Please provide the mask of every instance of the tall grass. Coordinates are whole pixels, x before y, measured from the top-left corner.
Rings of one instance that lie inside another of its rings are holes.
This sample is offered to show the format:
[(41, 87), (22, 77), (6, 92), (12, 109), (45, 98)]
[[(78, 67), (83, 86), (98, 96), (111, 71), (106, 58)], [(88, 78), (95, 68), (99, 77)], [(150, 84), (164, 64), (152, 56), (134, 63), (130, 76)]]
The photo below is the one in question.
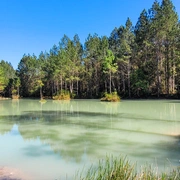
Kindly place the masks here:
[(109, 157), (105, 157), (107, 158), (104, 160), (100, 160), (98, 165), (96, 166), (91, 166), (84, 175), (84, 172), (81, 172), (81, 174), (75, 176), (75, 180), (180, 180), (180, 167), (173, 170), (171, 169), (167, 172), (158, 172), (157, 168), (154, 169), (152, 166), (146, 166), (142, 168), (138, 171), (135, 164), (131, 164), (129, 160), (125, 157), (119, 157), (115, 158), (113, 156)]

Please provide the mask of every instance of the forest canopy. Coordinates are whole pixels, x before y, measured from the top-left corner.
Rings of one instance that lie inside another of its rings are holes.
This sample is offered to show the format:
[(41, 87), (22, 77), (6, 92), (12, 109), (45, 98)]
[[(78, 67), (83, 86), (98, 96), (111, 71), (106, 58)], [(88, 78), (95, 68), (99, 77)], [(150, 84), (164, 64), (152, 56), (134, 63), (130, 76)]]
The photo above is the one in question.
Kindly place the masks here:
[(0, 63), (0, 95), (8, 97), (15, 95), (23, 97), (51, 97), (63, 91), (71, 93), (71, 97), (80, 98), (99, 98), (106, 92), (116, 92), (122, 97), (134, 98), (143, 97), (179, 97), (180, 93), (180, 24), (178, 15), (173, 4), (170, 0), (162, 0), (162, 3), (155, 1), (149, 10), (143, 9), (135, 26), (133, 26), (131, 21), (128, 17), (125, 25), (121, 25), (113, 29), (109, 37), (105, 36), (100, 37), (96, 34), (89, 34), (84, 44), (81, 44), (79, 37), (76, 33), (72, 39), (65, 35), (61, 39), (58, 45), (53, 45), (49, 52), (40, 52), (39, 56), (25, 54), (19, 62), (17, 70), (14, 70), (11, 64), (3, 60)]

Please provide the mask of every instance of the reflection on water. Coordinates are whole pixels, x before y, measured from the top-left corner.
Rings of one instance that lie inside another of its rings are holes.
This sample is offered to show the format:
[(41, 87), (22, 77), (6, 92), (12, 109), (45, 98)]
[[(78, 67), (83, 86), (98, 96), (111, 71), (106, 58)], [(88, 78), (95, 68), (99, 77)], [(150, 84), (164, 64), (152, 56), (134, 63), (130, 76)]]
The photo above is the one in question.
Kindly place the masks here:
[(119, 155), (121, 154), (126, 155), (133, 161), (144, 164), (147, 162), (152, 163), (157, 163), (160, 168), (163, 168), (165, 164), (170, 164), (178, 167), (180, 158), (180, 101), (123, 101), (119, 103), (112, 103), (100, 102), (96, 100), (52, 101), (48, 101), (45, 103), (41, 103), (37, 100), (8, 100), (6, 101), (0, 101), (0, 166), (9, 166), (19, 168), (30, 174), (36, 179), (42, 179), (65, 178), (66, 176), (71, 179), (77, 170), (83, 169), (84, 165), (88, 167), (92, 162), (96, 162), (108, 154)]

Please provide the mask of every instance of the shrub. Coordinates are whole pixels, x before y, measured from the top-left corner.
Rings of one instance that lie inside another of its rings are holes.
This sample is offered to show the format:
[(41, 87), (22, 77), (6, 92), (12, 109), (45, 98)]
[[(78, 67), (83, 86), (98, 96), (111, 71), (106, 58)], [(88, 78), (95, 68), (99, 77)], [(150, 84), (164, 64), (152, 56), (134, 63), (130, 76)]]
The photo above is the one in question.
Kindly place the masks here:
[(120, 97), (118, 95), (116, 91), (115, 92), (109, 93), (104, 93), (104, 97), (101, 98), (101, 101), (113, 102), (117, 102), (120, 101)]
[(70, 100), (70, 95), (69, 91), (67, 91), (63, 90), (59, 92), (55, 95), (53, 97), (54, 100)]
[(18, 95), (12, 95), (12, 99), (19, 99), (21, 97)]

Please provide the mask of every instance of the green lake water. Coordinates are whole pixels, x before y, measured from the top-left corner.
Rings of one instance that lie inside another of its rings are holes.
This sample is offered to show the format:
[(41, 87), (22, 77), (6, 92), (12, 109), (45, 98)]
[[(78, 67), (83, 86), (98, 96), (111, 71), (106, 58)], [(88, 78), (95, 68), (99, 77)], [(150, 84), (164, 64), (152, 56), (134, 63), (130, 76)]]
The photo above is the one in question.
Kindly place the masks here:
[(61, 101), (53, 101), (49, 100), (45, 103), (41, 103), (37, 100), (28, 100), (0, 100), (0, 167), (5, 166), (19, 169), (30, 176), (32, 180), (36, 179), (41, 180), (72, 179), (78, 170), (86, 169), (108, 155), (118, 156), (120, 155), (127, 156), (129, 160), (133, 163), (137, 162), (137, 165), (140, 166), (148, 163), (163, 170), (171, 166), (173, 167), (180, 166), (180, 100), (144, 100), (140, 101), (123, 100), (118, 103), (101, 102), (98, 100), (83, 100)]

